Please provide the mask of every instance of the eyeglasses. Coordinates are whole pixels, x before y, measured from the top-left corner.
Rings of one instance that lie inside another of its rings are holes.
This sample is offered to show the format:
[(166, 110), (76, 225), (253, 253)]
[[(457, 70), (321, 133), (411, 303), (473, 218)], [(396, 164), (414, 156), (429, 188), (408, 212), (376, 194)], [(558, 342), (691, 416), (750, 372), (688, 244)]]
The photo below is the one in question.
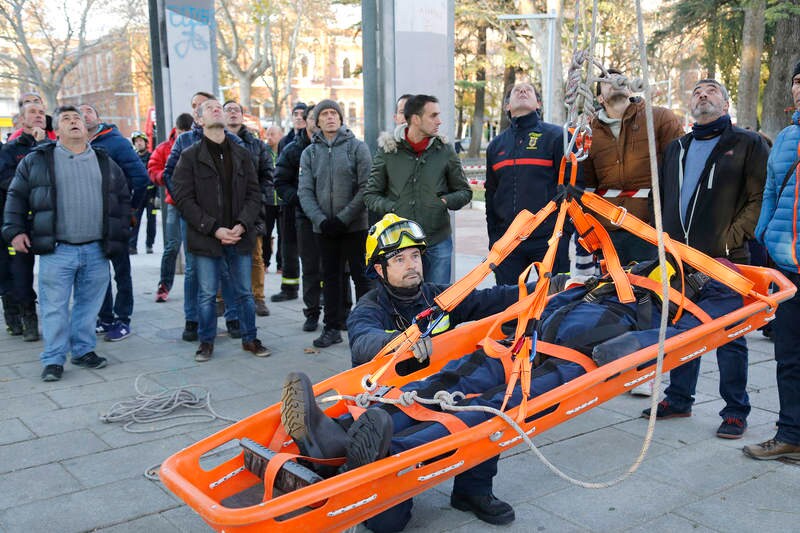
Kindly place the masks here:
[(385, 251), (390, 251), (396, 248), (401, 244), (404, 235), (408, 237), (415, 242), (423, 242), (425, 238), (425, 234), (421, 227), (414, 221), (407, 220), (394, 223), (384, 229), (377, 238), (378, 242), (378, 249)]
[(224, 111), (228, 113), (242, 113), (242, 111), (240, 107), (236, 105), (228, 105), (223, 108)]

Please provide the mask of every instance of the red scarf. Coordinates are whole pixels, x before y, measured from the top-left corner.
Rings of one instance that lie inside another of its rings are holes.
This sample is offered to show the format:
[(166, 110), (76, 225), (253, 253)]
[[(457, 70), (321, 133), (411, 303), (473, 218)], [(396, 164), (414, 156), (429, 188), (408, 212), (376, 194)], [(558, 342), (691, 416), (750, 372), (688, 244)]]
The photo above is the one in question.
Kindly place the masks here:
[(423, 138), (420, 142), (415, 143), (410, 140), (408, 136), (408, 130), (406, 130), (405, 135), (405, 139), (409, 144), (416, 155), (418, 157), (425, 151), (428, 146), (430, 138), (428, 137)]

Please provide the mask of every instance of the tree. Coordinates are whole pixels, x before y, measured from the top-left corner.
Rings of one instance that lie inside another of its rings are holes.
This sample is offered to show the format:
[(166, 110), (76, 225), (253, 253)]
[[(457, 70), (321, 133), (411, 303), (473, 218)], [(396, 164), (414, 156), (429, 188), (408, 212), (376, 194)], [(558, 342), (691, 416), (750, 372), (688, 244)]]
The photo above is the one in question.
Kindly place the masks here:
[(749, 127), (754, 130), (758, 129), (758, 120), (757, 116), (759, 91), (761, 78), (761, 59), (764, 42), (766, 1), (762, 0), (749, 0), (744, 3), (745, 12), (742, 33), (742, 46), (741, 63), (737, 95), (737, 124), (742, 127)]
[(232, 0), (221, 0), (217, 11), (218, 15), (217, 19), (222, 21), (217, 32), (220, 53), (225, 60), (225, 65), (231, 75), (238, 83), (240, 103), (247, 108), (251, 108), (251, 90), (253, 82), (263, 75), (270, 66), (269, 52), (271, 44), (270, 8), (265, 3), (257, 2), (236, 3)]
[(486, 88), (486, 66), (485, 68), (486, 55), (487, 33), (488, 25), (485, 21), (481, 21), (478, 26), (477, 45), (476, 59), (479, 63), (476, 73), (475, 101), (472, 122), (472, 135), (467, 156), (474, 158), (479, 156), (483, 133), (484, 112)]
[(800, 59), (800, 41), (797, 37), (800, 33), (800, 9), (796, 6), (783, 6), (788, 9), (774, 11), (772, 15), (776, 18), (776, 22), (769, 65), (769, 71), (770, 75), (765, 86), (763, 96), (762, 129), (765, 134), (773, 138), (782, 129), (789, 123), (788, 119), (794, 106), (790, 95), (791, 75), (793, 67)]
[(65, 24), (63, 32), (58, 32), (48, 15), (54, 10), (42, 0), (3, 0), (0, 4), (0, 40), (13, 47), (17, 54), (0, 54), (0, 77), (15, 80), (21, 84), (36, 87), (41, 93), (49, 108), (57, 106), (57, 96), (66, 75), (76, 67), (83, 56), (88, 52), (90, 47), (86, 37), (87, 20), (95, 7), (101, 7), (103, 0), (71, 0), (68, 6), (65, 0), (60, 9), (55, 11), (55, 16), (60, 17)]

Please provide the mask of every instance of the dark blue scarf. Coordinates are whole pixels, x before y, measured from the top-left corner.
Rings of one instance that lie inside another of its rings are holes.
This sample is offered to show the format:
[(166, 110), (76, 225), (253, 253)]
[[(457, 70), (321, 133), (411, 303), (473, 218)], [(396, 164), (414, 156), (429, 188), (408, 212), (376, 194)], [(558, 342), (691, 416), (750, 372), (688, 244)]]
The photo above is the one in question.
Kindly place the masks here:
[(730, 115), (726, 114), (711, 122), (703, 125), (696, 123), (692, 124), (692, 133), (694, 138), (699, 139), (707, 139), (715, 137), (721, 134), (723, 130), (731, 125), (731, 120)]

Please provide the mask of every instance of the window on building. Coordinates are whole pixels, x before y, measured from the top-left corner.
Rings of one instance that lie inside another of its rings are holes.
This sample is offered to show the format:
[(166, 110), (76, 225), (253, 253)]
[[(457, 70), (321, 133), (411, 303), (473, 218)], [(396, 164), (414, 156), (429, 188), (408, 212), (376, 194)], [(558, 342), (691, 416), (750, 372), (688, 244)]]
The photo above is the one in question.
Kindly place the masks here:
[(346, 79), (351, 77), (350, 63), (348, 58), (343, 59), (342, 68), (342, 78)]
[(307, 56), (303, 55), (300, 60), (300, 64), (301, 76), (303, 78), (307, 78), (308, 76), (308, 69), (309, 61)]
[(350, 102), (348, 106), (348, 123), (351, 124), (355, 124), (357, 121), (357, 110), (355, 102)]
[(107, 81), (109, 85), (113, 85), (114, 81), (113, 68), (113, 59), (112, 52), (108, 51), (106, 54), (105, 60), (106, 62)]

